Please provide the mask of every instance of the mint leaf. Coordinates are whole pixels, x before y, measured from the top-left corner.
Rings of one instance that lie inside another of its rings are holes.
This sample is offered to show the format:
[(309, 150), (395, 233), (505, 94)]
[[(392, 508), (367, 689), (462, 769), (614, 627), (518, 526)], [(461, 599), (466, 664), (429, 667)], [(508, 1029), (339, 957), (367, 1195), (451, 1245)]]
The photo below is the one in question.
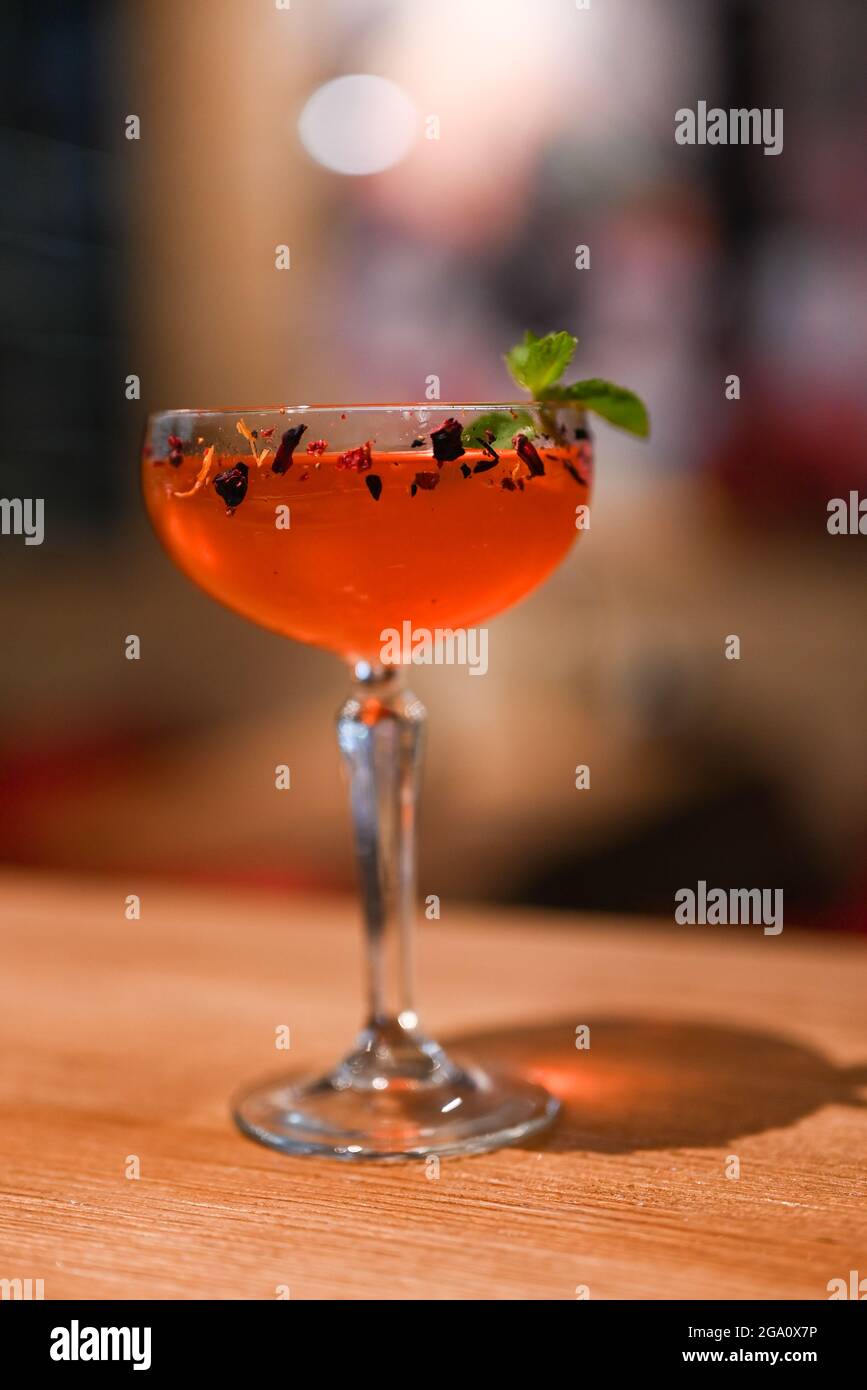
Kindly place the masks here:
[(551, 387), (558, 381), (571, 360), (578, 340), (567, 332), (550, 333), (542, 338), (527, 330), (523, 343), (512, 348), (505, 358), (507, 366), (515, 381), (537, 399), (543, 398)]
[[(506, 411), (493, 411), (480, 416), (462, 430), (461, 441), (465, 448), (480, 448), (487, 441), (496, 450), (511, 448), (512, 438), (516, 432), (521, 431), (531, 439), (536, 433), (531, 416), (527, 411), (518, 411), (514, 414)], [(486, 431), (491, 431), (495, 437), (489, 441), (485, 437)]]
[(649, 435), (649, 419), (645, 405), (637, 395), (627, 389), (601, 379), (589, 379), (563, 387), (552, 387), (547, 393), (547, 399), (553, 401), (572, 401), (599, 415), (613, 425), (641, 437)]

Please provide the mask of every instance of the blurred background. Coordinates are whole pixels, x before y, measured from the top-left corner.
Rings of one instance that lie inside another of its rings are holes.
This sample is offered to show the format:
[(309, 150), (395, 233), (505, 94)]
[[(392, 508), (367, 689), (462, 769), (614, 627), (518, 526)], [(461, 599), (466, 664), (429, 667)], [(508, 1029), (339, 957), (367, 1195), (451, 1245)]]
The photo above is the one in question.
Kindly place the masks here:
[[(331, 720), (348, 682), (335, 660), (258, 630), (199, 595), (163, 556), (141, 513), (136, 457), (149, 408), (424, 399), (426, 378), (438, 375), (443, 399), (505, 399), (512, 391), (500, 355), (529, 328), (577, 333), (576, 374), (607, 376), (639, 390), (652, 410), (653, 438), (642, 444), (599, 424), (593, 526), (548, 586), (492, 625), (487, 679), (449, 668), (419, 670), (413, 683), (430, 710), (419, 888), (422, 894), (669, 916), (679, 886), (783, 887), (787, 922), (867, 931), (867, 539), (827, 535), (827, 499), (867, 488), (867, 238), (865, 12), (862, 0), (591, 0), (436, 0), (205, 0), (54, 4), (6, 0), (0, 56), (2, 497), (45, 497), (45, 544), (1, 537), (2, 684), (0, 850), (3, 862), (51, 873), (137, 875), (352, 890), (348, 824)], [(784, 151), (675, 144), (674, 111), (697, 104), (784, 108)], [(355, 88), (321, 89), (346, 74), (376, 77), (361, 121)], [(275, 800), (275, 763), (292, 766), (292, 790)], [(590, 765), (591, 791), (575, 790), (575, 765)], [(141, 660), (125, 659), (126, 635), (141, 637)], [(741, 660), (724, 659), (727, 635), (740, 636)], [(725, 399), (728, 375), (740, 376), (741, 400)], [(291, 269), (274, 269), (279, 244), (290, 247)], [(590, 269), (575, 268), (579, 245), (590, 247)], [(140, 399), (127, 399), (128, 376), (140, 377)], [(128, 116), (140, 118), (140, 139), (127, 139)]]

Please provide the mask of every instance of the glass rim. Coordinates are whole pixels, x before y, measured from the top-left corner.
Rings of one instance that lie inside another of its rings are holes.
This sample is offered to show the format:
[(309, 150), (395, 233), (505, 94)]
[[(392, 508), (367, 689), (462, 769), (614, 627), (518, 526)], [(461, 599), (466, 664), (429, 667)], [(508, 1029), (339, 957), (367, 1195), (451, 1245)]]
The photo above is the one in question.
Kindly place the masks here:
[(558, 409), (572, 409), (583, 414), (585, 407), (578, 402), (565, 400), (538, 401), (526, 398), (520, 401), (457, 402), (452, 401), (396, 402), (356, 404), (350, 403), (245, 407), (159, 409), (148, 413), (148, 419), (155, 420), (182, 417), (223, 416), (290, 415), (302, 413), (345, 414), (383, 413), (390, 414), (414, 413), (423, 411), (430, 415), (452, 412), (509, 412), (526, 411), (546, 406)]

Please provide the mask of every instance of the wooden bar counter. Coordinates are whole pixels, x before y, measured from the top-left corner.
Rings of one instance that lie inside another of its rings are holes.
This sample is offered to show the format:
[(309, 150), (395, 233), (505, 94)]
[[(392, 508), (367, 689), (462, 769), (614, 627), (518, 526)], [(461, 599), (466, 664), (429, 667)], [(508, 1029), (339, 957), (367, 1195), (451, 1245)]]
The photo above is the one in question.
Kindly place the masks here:
[[(559, 1092), (565, 1111), (549, 1134), (492, 1154), (442, 1161), (438, 1177), (423, 1163), (361, 1166), (279, 1155), (239, 1135), (230, 1121), (227, 1101), (238, 1085), (280, 1069), (304, 1070), (333, 1061), (353, 1037), (360, 1013), (360, 934), (352, 901), (173, 889), (160, 884), (98, 883), (15, 873), (0, 879), (0, 1278), (44, 1279), (45, 1299), (576, 1299), (827, 1299), (829, 1281), (867, 1269), (867, 947), (857, 939), (785, 932), (766, 938), (757, 927), (698, 927), (444, 907), (441, 920), (420, 925), (420, 1003), (425, 1026), (456, 1052), (507, 1059)], [(125, 898), (140, 893), (141, 920), (126, 920)], [(290, 1028), (291, 1050), (274, 1050), (280, 1026)], [(590, 1027), (590, 1049), (575, 1048), (582, 1024)]]

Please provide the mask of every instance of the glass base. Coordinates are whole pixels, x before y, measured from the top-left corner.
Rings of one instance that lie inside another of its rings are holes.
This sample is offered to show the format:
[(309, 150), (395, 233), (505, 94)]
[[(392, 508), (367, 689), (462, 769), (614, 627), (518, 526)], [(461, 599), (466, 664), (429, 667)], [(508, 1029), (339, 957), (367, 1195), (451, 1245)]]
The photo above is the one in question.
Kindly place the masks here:
[(241, 1095), (232, 1107), (235, 1120), (242, 1132), (262, 1143), (290, 1154), (318, 1155), (345, 1160), (395, 1161), (481, 1152), (511, 1144), (546, 1127), (555, 1117), (560, 1103), (542, 1087), (519, 1076), (491, 1073), (453, 1063), (436, 1043), (400, 1030), (395, 1049), (380, 1031), (366, 1031), (354, 1052), (329, 1074), (313, 1079), (284, 1078), (259, 1084)]

